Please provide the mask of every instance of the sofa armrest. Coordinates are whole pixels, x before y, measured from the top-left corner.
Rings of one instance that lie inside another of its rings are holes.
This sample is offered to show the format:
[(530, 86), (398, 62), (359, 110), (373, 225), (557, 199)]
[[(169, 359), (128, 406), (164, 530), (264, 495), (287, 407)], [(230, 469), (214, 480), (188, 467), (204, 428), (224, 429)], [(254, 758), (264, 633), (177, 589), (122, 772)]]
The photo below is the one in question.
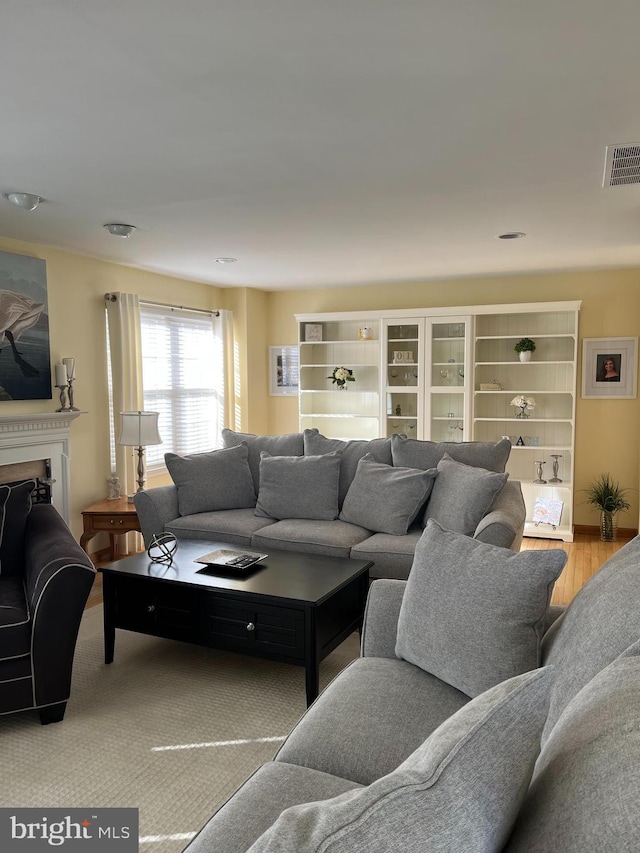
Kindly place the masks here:
[(33, 506), (28, 516), (25, 531), (25, 588), (32, 617), (32, 671), (35, 706), (49, 705), (66, 701), (69, 695), (74, 651), (82, 614), (97, 571), (88, 556), (75, 540), (67, 525), (51, 504)]
[(518, 553), (520, 549), (526, 516), (526, 510), (520, 482), (516, 480), (508, 480), (495, 500), (489, 512), (482, 518), (475, 531), (473, 538), (486, 543), (508, 548)]
[(361, 651), (362, 656), (396, 658), (395, 649), (399, 614), (406, 585), (406, 581), (393, 579), (380, 579), (373, 581), (370, 587), (366, 605), (362, 632)]
[(178, 493), (175, 485), (169, 484), (135, 493), (134, 502), (144, 540), (145, 546), (149, 547), (153, 535), (163, 533), (165, 529), (165, 525), (179, 516), (178, 501)]

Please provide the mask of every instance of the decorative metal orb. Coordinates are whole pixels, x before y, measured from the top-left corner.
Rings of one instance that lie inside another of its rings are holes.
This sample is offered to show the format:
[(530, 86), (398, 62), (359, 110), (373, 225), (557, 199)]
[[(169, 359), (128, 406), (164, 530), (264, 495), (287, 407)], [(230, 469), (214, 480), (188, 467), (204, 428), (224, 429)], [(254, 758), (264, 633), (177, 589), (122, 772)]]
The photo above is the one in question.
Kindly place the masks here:
[(171, 564), (178, 545), (176, 536), (170, 533), (162, 533), (153, 535), (147, 551), (149, 558), (154, 562)]

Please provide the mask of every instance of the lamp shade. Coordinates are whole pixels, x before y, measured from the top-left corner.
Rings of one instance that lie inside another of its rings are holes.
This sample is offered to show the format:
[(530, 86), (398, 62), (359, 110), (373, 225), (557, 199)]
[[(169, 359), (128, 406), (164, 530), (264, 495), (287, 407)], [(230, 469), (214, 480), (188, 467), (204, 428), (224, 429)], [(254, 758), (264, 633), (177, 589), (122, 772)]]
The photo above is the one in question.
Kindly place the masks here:
[(121, 426), (120, 435), (117, 443), (122, 445), (138, 447), (144, 447), (163, 443), (158, 431), (158, 422), (159, 412), (134, 411), (134, 412), (121, 412)]

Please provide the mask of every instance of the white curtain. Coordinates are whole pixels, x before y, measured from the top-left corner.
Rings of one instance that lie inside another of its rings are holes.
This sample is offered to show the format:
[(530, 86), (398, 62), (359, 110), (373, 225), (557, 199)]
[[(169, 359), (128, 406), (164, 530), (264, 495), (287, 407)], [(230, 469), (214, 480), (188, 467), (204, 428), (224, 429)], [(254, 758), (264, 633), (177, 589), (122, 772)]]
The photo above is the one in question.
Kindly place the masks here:
[(120, 412), (143, 410), (142, 359), (139, 300), (136, 294), (117, 293), (105, 293), (110, 353), (113, 421), (115, 433), (112, 437), (115, 454), (115, 472), (120, 480), (122, 495), (134, 494), (137, 487), (137, 457), (133, 448), (116, 444), (120, 429)]

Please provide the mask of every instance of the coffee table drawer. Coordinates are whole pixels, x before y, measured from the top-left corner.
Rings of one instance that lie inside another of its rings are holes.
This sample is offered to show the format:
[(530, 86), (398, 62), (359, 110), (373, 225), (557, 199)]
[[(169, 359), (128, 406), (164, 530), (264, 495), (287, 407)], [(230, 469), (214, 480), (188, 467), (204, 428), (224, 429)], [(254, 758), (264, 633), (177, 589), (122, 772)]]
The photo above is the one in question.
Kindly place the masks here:
[(196, 592), (192, 589), (167, 586), (142, 579), (121, 577), (116, 579), (114, 621), (117, 627), (168, 638), (196, 642), (199, 628), (199, 600)]
[(262, 651), (304, 659), (304, 613), (300, 610), (254, 603), (211, 595), (206, 598), (204, 608), (204, 641), (219, 648)]

